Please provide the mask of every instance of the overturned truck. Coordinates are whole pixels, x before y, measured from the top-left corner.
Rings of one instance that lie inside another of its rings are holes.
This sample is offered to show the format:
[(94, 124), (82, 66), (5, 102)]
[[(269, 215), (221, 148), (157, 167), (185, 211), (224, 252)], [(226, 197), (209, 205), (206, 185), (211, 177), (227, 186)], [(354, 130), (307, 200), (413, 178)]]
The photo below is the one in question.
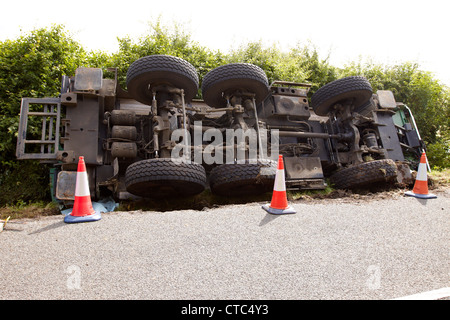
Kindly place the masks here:
[[(193, 196), (209, 188), (213, 194), (224, 196), (238, 196), (264, 193), (273, 189), (278, 154), (283, 155), (287, 189), (324, 189), (328, 180), (337, 188), (355, 188), (376, 183), (403, 182), (411, 178), (411, 172), (425, 147), (421, 139), (412, 114), (408, 107), (396, 101), (391, 91), (374, 91), (366, 78), (357, 76), (339, 79), (319, 88), (308, 100), (309, 84), (278, 81), (269, 84), (265, 72), (255, 65), (244, 63), (227, 64), (216, 68), (205, 75), (200, 88), (197, 72), (191, 64), (181, 58), (165, 55), (152, 55), (136, 60), (128, 69), (126, 78), (127, 90), (120, 87), (116, 69), (108, 69), (116, 76), (112, 79), (104, 78), (102, 70), (97, 68), (79, 68), (73, 77), (63, 76), (60, 96), (53, 98), (22, 98), (17, 149), (17, 159), (36, 159), (53, 165), (51, 177), (52, 195), (59, 201), (69, 204), (74, 198), (78, 158), (84, 156), (88, 174), (91, 196), (97, 199), (110, 195), (118, 199)], [(194, 99), (201, 92), (202, 99)]]

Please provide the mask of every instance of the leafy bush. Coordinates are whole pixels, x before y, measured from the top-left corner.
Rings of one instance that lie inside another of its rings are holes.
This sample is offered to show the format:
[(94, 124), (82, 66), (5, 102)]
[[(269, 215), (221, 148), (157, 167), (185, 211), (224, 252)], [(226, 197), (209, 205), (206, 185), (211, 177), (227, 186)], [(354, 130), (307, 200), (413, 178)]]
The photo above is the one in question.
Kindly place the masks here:
[[(321, 59), (316, 48), (312, 44), (298, 45), (286, 52), (282, 51), (275, 45), (266, 47), (260, 42), (251, 42), (227, 54), (218, 51), (214, 52), (192, 40), (190, 34), (185, 33), (179, 24), (171, 29), (161, 25), (160, 21), (156, 21), (147, 33), (136, 40), (129, 37), (119, 38), (119, 51), (111, 54), (99, 51), (86, 52), (80, 44), (72, 40), (71, 35), (60, 25), (35, 30), (14, 40), (0, 41), (0, 205), (44, 199), (49, 199), (48, 184), (48, 168), (33, 161), (18, 162), (15, 155), (21, 97), (53, 97), (59, 95), (62, 75), (73, 75), (78, 66), (101, 67), (106, 72), (108, 67), (118, 67), (119, 84), (126, 89), (126, 73), (130, 64), (138, 58), (153, 54), (165, 54), (177, 56), (190, 62), (199, 72), (200, 85), (205, 74), (218, 66), (232, 62), (244, 62), (256, 64), (266, 72), (270, 82), (277, 80), (312, 83), (310, 95), (327, 83), (342, 77), (353, 75), (362, 75), (367, 77), (375, 91), (382, 89), (393, 91), (397, 101), (401, 101), (410, 107), (414, 113), (419, 130), (428, 147), (427, 155), (433, 168), (450, 168), (450, 124), (449, 89), (440, 83), (428, 72), (422, 71), (417, 63), (407, 62), (392, 66), (360, 61), (351, 63), (343, 68), (337, 68), (329, 64), (328, 58)], [(200, 88), (196, 98), (201, 98)]]
[(83, 63), (86, 53), (80, 45), (72, 40), (62, 26), (53, 26), (48, 29), (38, 29), (15, 40), (7, 40), (0, 43), (0, 184), (0, 205), (15, 203), (20, 200), (27, 200), (40, 199), (47, 196), (48, 177), (42, 167), (34, 162), (17, 162), (15, 155), (19, 118), (21, 97), (53, 97), (59, 95), (62, 75), (73, 74), (76, 68)]

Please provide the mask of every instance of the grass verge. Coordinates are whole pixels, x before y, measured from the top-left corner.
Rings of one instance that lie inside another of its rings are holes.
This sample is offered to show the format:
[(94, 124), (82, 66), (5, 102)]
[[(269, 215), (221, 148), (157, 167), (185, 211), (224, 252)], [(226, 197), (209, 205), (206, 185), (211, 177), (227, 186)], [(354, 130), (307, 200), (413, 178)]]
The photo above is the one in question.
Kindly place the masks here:
[(32, 204), (19, 203), (15, 205), (2, 207), (0, 209), (0, 219), (5, 219), (9, 217), (12, 219), (25, 218), (35, 218), (43, 216), (48, 216), (52, 215), (61, 214), (58, 205), (52, 202), (48, 203), (42, 202), (30, 203)]
[(433, 188), (448, 187), (450, 187), (450, 168), (439, 171), (435, 170), (430, 170), (432, 171), (428, 173), (428, 175), (430, 179), (430, 183)]

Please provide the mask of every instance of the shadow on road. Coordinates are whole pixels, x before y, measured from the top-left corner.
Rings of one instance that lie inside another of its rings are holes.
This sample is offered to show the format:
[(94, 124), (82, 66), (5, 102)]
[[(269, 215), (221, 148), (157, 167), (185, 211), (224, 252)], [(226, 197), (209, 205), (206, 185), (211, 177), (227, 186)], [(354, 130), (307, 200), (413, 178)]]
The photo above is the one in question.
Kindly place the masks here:
[(63, 221), (59, 221), (59, 222), (54, 223), (45, 227), (32, 232), (27, 235), (31, 235), (36, 234), (43, 232), (44, 232), (61, 227), (67, 224)]
[(260, 227), (263, 226), (281, 216), (279, 215), (275, 215), (267, 213), (264, 217), (259, 224)]

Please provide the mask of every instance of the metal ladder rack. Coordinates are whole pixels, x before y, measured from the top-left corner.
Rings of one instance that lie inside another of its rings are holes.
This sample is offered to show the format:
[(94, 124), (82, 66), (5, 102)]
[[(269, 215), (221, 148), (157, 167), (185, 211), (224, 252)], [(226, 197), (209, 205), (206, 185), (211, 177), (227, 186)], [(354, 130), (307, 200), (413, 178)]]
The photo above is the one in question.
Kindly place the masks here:
[[(57, 153), (59, 149), (60, 131), (61, 105), (60, 98), (22, 98), (19, 127), (18, 133), (16, 155), (18, 159), (54, 160), (56, 160)], [(30, 116), (37, 117), (42, 117), (41, 138), (39, 139), (27, 139), (28, 123)], [(40, 111), (30, 111), (30, 105), (37, 106), (41, 106)], [(38, 146), (38, 148), (30, 148), (35, 152), (27, 152), (26, 146)]]

